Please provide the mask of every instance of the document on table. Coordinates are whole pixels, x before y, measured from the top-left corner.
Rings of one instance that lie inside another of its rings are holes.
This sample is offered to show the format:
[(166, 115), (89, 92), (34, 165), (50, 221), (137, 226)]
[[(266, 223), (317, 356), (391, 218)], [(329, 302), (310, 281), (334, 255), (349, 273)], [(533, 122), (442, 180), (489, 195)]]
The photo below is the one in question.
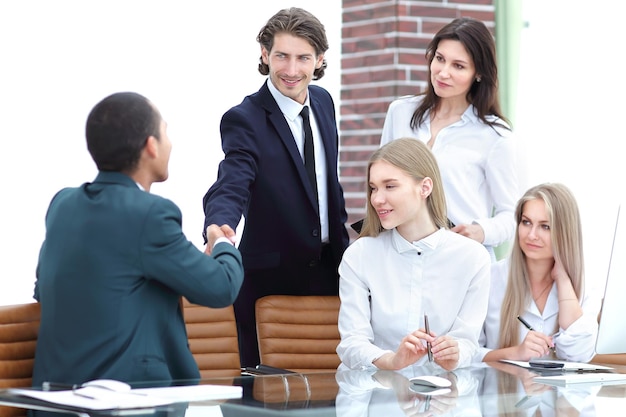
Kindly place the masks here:
[(529, 369), (547, 371), (547, 370), (554, 371), (580, 372), (585, 371), (591, 371), (612, 370), (613, 368), (606, 366), (587, 363), (562, 361), (560, 360), (537, 360), (529, 362), (503, 359), (499, 362), (507, 363)]
[(205, 385), (193, 385), (191, 386), (178, 386), (134, 389), (126, 392), (109, 390), (98, 387), (88, 386), (72, 390), (50, 391), (43, 391), (31, 389), (8, 389), (7, 392), (13, 395), (19, 404), (18, 397), (23, 396), (42, 401), (51, 405), (56, 405), (61, 408), (66, 407), (89, 410), (115, 410), (152, 408), (177, 403), (186, 402), (216, 400), (242, 397), (242, 388), (237, 386)]
[(220, 400), (238, 398), (242, 398), (242, 387), (238, 386), (199, 384), (201, 385), (177, 386), (173, 386), (133, 389), (131, 392), (159, 398), (172, 400), (172, 402), (188, 402), (201, 401)]
[(533, 378), (532, 381), (550, 385), (563, 386), (567, 386), (575, 384), (606, 385), (613, 385), (626, 384), (626, 374), (611, 373), (586, 372), (588, 373), (566, 373), (562, 375), (544, 376), (538, 376)]

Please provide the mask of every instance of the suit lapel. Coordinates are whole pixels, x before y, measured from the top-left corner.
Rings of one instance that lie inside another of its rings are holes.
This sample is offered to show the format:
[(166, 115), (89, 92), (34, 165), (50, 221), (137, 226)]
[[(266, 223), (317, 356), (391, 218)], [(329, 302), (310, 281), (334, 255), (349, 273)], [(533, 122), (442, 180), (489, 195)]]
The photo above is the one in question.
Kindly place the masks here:
[(302, 158), (295, 142), (295, 140), (282, 112), (271, 94), (266, 84), (263, 84), (259, 95), (263, 106), (268, 114), (268, 118), (278, 133), (280, 139), (288, 153), (300, 179), (307, 192), (310, 201), (318, 212), (317, 200), (307, 176), (306, 170)]
[(336, 170), (335, 162), (337, 158), (336, 150), (337, 146), (335, 142), (336, 137), (334, 127), (328, 122), (333, 120), (332, 113), (328, 113), (335, 110), (333, 109), (327, 109), (328, 106), (324, 106), (315, 94), (313, 89), (309, 89), (311, 106), (315, 115), (317, 124), (321, 134), (323, 143), (328, 177), (331, 177), (332, 170)]

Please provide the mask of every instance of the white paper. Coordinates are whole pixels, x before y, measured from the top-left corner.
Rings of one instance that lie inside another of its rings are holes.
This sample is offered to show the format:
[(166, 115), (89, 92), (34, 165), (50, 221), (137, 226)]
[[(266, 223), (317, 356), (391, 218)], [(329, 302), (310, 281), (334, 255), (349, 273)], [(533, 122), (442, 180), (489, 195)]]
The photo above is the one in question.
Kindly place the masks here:
[(175, 386), (135, 389), (123, 392), (110, 390), (98, 387), (88, 386), (74, 390), (44, 391), (29, 389), (8, 389), (10, 393), (37, 399), (53, 404), (75, 407), (83, 409), (94, 410), (129, 409), (138, 408), (152, 408), (175, 403), (240, 398), (242, 394), (242, 388), (238, 386), (206, 385), (193, 385), (189, 386)]
[(133, 389), (132, 392), (139, 393), (170, 400), (173, 402), (190, 402), (199, 401), (218, 400), (236, 398), (242, 398), (242, 387), (238, 386), (216, 385), (191, 385), (187, 386), (175, 386)]
[(50, 391), (43, 391), (27, 389), (10, 389), (7, 391), (13, 394), (21, 395), (45, 401), (52, 404), (62, 405), (92, 410), (128, 409), (137, 408), (151, 408), (164, 405), (171, 404), (172, 400), (140, 394), (133, 394), (132, 391), (128, 392), (118, 392), (96, 387), (85, 387), (74, 390)]

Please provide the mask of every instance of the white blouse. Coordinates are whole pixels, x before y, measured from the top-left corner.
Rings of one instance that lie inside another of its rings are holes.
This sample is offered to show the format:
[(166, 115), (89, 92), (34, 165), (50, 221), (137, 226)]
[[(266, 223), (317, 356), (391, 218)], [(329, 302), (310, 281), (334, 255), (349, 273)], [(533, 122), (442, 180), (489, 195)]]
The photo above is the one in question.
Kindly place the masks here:
[[(439, 132), (432, 149), (440, 168), (448, 208), (448, 217), (455, 225), (480, 223), (485, 235), (484, 244), (493, 254), (493, 247), (512, 239), (515, 231), (514, 209), (521, 194), (519, 188), (515, 145), (512, 132), (499, 126), (494, 128), (485, 124), (475, 115), (474, 108), (471, 104), (458, 122), (446, 127)], [(406, 96), (393, 101), (390, 105), (385, 120), (381, 138), (381, 146), (393, 140), (403, 137), (413, 137), (426, 143), (431, 139), (430, 126), (430, 118), (427, 112), (423, 125), (414, 130), (410, 126), (411, 117), (424, 96)], [(499, 120), (502, 124), (506, 125), (505, 121)]]
[[(599, 287), (588, 285), (583, 296), (582, 305), (583, 315), (566, 329), (558, 328), (558, 295), (556, 283), (553, 283), (542, 314), (538, 309), (533, 299), (521, 317), (535, 330), (551, 336), (556, 333), (554, 340), (556, 348), (556, 356), (561, 359), (576, 362), (589, 362), (595, 354), (595, 345), (598, 329), (597, 317), (601, 306), (602, 293)], [(503, 272), (492, 274), (487, 317), (479, 341), (480, 347), (475, 356), (474, 362), (480, 362), (489, 351), (498, 348), (501, 314), (501, 307), (507, 285), (509, 260), (502, 264)], [(520, 341), (524, 340), (529, 330), (519, 322), (519, 333)], [(505, 319), (517, 321), (516, 316)]]
[[(407, 241), (394, 229), (389, 231), (384, 231), (377, 237), (362, 237), (353, 242), (346, 250), (339, 268), (341, 302), (338, 325), (341, 337), (337, 352), (342, 362), (339, 369), (368, 369), (375, 368), (372, 362), (386, 353), (396, 351), (402, 338), (420, 328), (424, 328), (424, 313), (428, 314), (430, 330), (437, 335), (446, 334), (455, 338), (459, 345), (460, 355), (458, 367), (469, 365), (477, 347), (478, 338), (486, 314), (489, 292), (490, 258), (484, 247), (475, 241), (442, 228), (426, 238), (414, 243)], [(418, 361), (416, 365), (427, 363), (427, 356)]]

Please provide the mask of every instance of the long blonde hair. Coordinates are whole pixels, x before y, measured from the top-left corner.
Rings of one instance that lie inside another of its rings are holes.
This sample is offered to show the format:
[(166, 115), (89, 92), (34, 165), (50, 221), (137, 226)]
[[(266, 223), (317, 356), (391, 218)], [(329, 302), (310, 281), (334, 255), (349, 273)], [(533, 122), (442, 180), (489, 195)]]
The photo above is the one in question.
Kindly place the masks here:
[(554, 258), (561, 261), (566, 272), (570, 278), (579, 301), (584, 290), (584, 262), (581, 219), (576, 199), (570, 190), (562, 184), (556, 183), (544, 183), (529, 189), (518, 202), (515, 214), (518, 227), (516, 231), (512, 252), (510, 256), (510, 264), (507, 287), (501, 309), (499, 348), (515, 346), (519, 344), (519, 324), (515, 317), (524, 313), (532, 298), (525, 255), (522, 251), (519, 244), (519, 226), (522, 216), (524, 204), (529, 201), (539, 199), (544, 202), (548, 217)]
[(417, 181), (420, 181), (426, 177), (431, 177), (433, 184), (432, 192), (427, 199), (427, 207), (431, 220), (437, 228), (447, 227), (447, 210), (440, 172), (435, 157), (427, 146), (419, 140), (411, 138), (401, 138), (392, 141), (378, 149), (370, 158), (367, 169), (366, 190), (367, 188), (366, 215), (359, 237), (368, 236), (377, 237), (383, 229), (379, 217), (371, 203), (370, 171), (372, 164), (378, 161), (384, 161), (402, 170)]

